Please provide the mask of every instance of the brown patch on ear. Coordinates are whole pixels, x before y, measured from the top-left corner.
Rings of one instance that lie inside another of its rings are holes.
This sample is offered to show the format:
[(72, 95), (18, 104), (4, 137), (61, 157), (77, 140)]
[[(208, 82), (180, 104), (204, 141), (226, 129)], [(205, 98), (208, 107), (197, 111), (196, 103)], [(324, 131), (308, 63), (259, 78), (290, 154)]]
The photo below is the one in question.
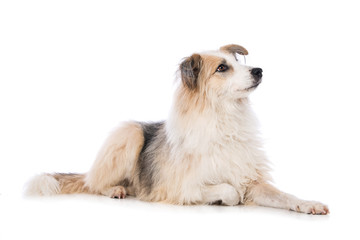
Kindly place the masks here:
[(202, 63), (202, 59), (200, 55), (198, 54), (193, 54), (193, 55), (185, 59), (180, 65), (181, 76), (183, 84), (191, 90), (196, 89), (198, 76), (200, 72)]
[(221, 51), (229, 53), (235, 55), (237, 53), (241, 55), (248, 55), (248, 51), (243, 47), (239, 45), (233, 44), (229, 44), (231, 45), (226, 45), (220, 48)]

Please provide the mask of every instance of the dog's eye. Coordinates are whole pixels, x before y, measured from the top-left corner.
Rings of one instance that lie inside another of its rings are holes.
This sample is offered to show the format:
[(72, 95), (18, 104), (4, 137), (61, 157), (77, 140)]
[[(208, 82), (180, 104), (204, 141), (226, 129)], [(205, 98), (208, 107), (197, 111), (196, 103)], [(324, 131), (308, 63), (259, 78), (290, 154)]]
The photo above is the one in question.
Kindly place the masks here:
[(219, 72), (226, 72), (224, 71), (228, 70), (228, 66), (223, 64), (222, 64), (220, 65), (219, 65), (216, 71)]

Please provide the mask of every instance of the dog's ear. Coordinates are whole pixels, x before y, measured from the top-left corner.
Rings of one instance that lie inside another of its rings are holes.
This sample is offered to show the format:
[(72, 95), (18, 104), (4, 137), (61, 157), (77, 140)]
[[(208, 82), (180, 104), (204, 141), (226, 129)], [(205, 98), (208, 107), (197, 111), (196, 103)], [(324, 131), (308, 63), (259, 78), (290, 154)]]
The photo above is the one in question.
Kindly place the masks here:
[(192, 56), (185, 58), (181, 64), (180, 65), (181, 78), (184, 85), (185, 86), (192, 90), (196, 89), (198, 80), (198, 78), (201, 68), (202, 63), (202, 59), (200, 55), (198, 54), (193, 54)]
[(239, 45), (231, 44), (230, 45), (226, 45), (221, 47), (220, 50), (221, 51), (232, 54), (235, 56), (236, 52), (237, 53), (241, 55), (248, 55), (248, 51), (243, 47)]

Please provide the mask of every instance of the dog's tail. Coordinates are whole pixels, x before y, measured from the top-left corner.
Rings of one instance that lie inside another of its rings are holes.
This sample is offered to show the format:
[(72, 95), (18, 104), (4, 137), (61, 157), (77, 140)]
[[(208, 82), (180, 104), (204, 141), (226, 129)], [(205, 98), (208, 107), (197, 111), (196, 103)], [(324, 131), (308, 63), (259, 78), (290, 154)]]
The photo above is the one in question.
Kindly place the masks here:
[(61, 173), (57, 173), (51, 174), (45, 173), (36, 176), (29, 181), (26, 187), (25, 194), (31, 196), (37, 195), (48, 196), (58, 194), (86, 193), (90, 193), (89, 188), (85, 184), (85, 174), (79, 174), (67, 173), (69, 174)]

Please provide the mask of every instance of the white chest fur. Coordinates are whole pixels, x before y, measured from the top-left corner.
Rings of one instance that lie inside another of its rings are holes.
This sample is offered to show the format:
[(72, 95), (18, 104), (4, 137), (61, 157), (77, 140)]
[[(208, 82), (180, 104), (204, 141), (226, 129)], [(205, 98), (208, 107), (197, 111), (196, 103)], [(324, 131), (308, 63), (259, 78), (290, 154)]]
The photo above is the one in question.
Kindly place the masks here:
[(167, 132), (169, 143), (171, 147), (171, 157), (174, 169), (187, 169), (188, 171), (182, 173), (184, 185), (195, 187), (208, 184), (215, 184), (228, 183), (235, 187), (239, 192), (242, 195), (248, 183), (266, 175), (268, 170), (266, 158), (262, 150), (261, 142), (258, 137), (257, 126), (257, 121), (246, 101), (219, 109), (211, 109), (201, 112), (192, 112), (186, 115), (181, 115), (175, 109), (172, 113), (167, 124)]

